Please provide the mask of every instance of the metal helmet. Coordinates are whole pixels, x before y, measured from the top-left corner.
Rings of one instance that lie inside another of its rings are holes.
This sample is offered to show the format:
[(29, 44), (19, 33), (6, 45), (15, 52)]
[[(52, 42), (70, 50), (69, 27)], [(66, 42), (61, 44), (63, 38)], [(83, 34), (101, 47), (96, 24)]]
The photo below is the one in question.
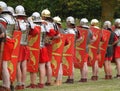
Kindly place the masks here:
[(9, 6), (7, 8), (9, 12), (11, 12), (13, 16), (15, 14), (14, 9), (13, 7)]
[(70, 16), (68, 18), (67, 16), (66, 22), (71, 24), (75, 24), (75, 21), (74, 17)]
[(22, 16), (26, 16), (24, 7), (22, 5), (18, 5), (15, 9), (15, 10), (16, 15), (20, 16), (18, 15)]
[(49, 10), (48, 9), (44, 9), (41, 13), (41, 16), (44, 17), (51, 17), (51, 14)]
[(0, 10), (3, 12), (9, 12), (7, 6), (7, 4), (5, 2), (1, 1), (0, 2)]
[(86, 18), (82, 18), (80, 21), (80, 26), (84, 27), (88, 27), (88, 19)]
[(103, 27), (104, 29), (111, 28), (111, 22), (109, 21), (105, 21), (103, 25)]
[(61, 24), (61, 18), (59, 16), (55, 16), (53, 19), (55, 23)]
[(120, 18), (119, 18), (117, 19), (116, 19), (114, 24), (116, 28), (117, 27), (120, 27)]
[(33, 22), (41, 22), (41, 18), (39, 13), (38, 12), (34, 12), (32, 15), (32, 18)]
[(91, 21), (91, 25), (94, 26), (98, 26), (99, 25), (99, 21), (96, 19), (92, 19)]

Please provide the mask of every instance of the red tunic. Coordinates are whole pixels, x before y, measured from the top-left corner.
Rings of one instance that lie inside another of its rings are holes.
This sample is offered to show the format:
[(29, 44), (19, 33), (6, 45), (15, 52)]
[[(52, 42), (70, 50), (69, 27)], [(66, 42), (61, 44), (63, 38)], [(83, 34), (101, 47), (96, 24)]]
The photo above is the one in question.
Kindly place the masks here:
[(115, 58), (120, 58), (120, 46), (116, 46), (115, 49)]
[(28, 60), (30, 56), (30, 51), (28, 46), (20, 45), (20, 48), (18, 60), (20, 62), (21, 61)]
[(39, 63), (44, 63), (49, 61), (48, 51), (46, 47), (44, 47), (40, 49), (40, 58)]
[[(120, 58), (120, 46), (115, 46), (114, 51), (114, 57), (116, 58)], [(114, 37), (116, 38), (113, 40), (118, 41), (118, 37)]]
[(3, 58), (2, 57), (3, 61), (7, 61), (11, 60), (11, 56), (13, 51), (14, 45), (15, 40), (14, 39), (6, 38), (6, 41), (4, 45)]

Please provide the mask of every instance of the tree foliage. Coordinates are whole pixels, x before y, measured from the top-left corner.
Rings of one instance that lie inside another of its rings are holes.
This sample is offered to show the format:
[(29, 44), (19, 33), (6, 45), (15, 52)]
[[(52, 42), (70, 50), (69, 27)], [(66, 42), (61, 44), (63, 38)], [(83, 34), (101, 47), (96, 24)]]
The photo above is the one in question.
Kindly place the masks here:
[(114, 16), (115, 12), (115, 9), (117, 5), (117, 0), (109, 0), (109, 3), (108, 0), (101, 0), (102, 10), (102, 16), (101, 14), (102, 21), (108, 20), (113, 21)]
[[(43, 9), (48, 8), (51, 12), (52, 16), (57, 16), (57, 15), (64, 19), (68, 16), (70, 16), (70, 15), (75, 17), (76, 18), (80, 18), (78, 19), (85, 17), (89, 19), (89, 20), (93, 18), (101, 19), (102, 11), (104, 6), (102, 5), (106, 3), (109, 4), (110, 4), (111, 7), (114, 7), (115, 3), (114, 5), (115, 2), (109, 3), (109, 1), (118, 1), (116, 0), (2, 0), (4, 1), (10, 6), (14, 7), (14, 9), (17, 5), (21, 5), (20, 4), (24, 6), (26, 11), (26, 13), (29, 17), (33, 12), (38, 11), (40, 14)], [(114, 15), (114, 14), (113, 15), (112, 17), (118, 17), (120, 13), (120, 11), (116, 11), (118, 12), (115, 11), (119, 9), (117, 8), (115, 8), (113, 12), (113, 9), (111, 13), (112, 13), (115, 13), (115, 16)]]

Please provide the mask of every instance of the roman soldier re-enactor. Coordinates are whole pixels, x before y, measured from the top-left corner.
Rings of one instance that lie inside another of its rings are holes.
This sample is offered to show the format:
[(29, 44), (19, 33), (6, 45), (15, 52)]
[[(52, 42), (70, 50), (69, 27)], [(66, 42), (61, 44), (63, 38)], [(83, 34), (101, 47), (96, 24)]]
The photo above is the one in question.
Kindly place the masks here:
[(69, 61), (72, 61), (72, 74), (69, 76), (68, 77), (66, 81), (66, 83), (74, 83), (74, 67), (75, 53), (75, 48), (76, 44), (75, 46), (76, 42), (76, 41), (80, 41), (81, 37), (80, 38), (80, 33), (76, 28), (75, 21), (74, 17), (70, 16), (68, 17), (67, 17), (66, 21), (67, 27), (66, 31), (65, 29), (66, 34), (73, 34), (74, 36), (74, 45), (73, 54), (73, 58)]
[(4, 41), (5, 33), (3, 32), (2, 34), (2, 31), (6, 31), (6, 38), (4, 43), (4, 47), (1, 45), (1, 55), (2, 57), (0, 59), (2, 59), (2, 77), (3, 83), (1, 87), (0, 85), (0, 91), (10, 91), (10, 74), (8, 70), (8, 62), (10, 62), (11, 58), (12, 50), (13, 52), (14, 43), (13, 34), (15, 26), (15, 22), (11, 12), (9, 12), (7, 8), (7, 4), (5, 2), (1, 1), (0, 2), (0, 7), (2, 11), (0, 17), (1, 15), (0, 20), (1, 25), (2, 23), (1, 27), (1, 31), (2, 29), (0, 37), (4, 39), (1, 39), (1, 43), (2, 45), (2, 41)]
[[(58, 86), (62, 84), (62, 77), (63, 73), (62, 64), (62, 59), (61, 61), (58, 73), (58, 75), (55, 79), (55, 83), (53, 84)], [(61, 34), (64, 34), (65, 32), (63, 28), (62, 29), (61, 18), (59, 16), (55, 16), (53, 19), (55, 24), (56, 24), (56, 26), (58, 30)]]
[(16, 29), (22, 32), (22, 36), (20, 42), (20, 47), (18, 60), (17, 69), (17, 85), (15, 89), (17, 90), (22, 89), (24, 89), (25, 82), (26, 76), (26, 64), (28, 57), (29, 49), (28, 51), (27, 42), (28, 42), (27, 39), (29, 33), (29, 29), (27, 28), (29, 28), (27, 24), (27, 19), (24, 8), (22, 5), (18, 5), (18, 7), (17, 5), (15, 9), (16, 19)]
[(90, 44), (94, 39), (92, 32), (89, 28), (88, 21), (86, 18), (82, 18), (80, 21), (80, 27), (86, 31), (88, 31), (87, 39), (86, 43), (87, 42), (86, 48), (85, 52), (87, 53), (85, 55), (83, 67), (80, 69), (81, 75), (81, 80), (80, 78), (79, 82), (87, 82), (88, 68), (87, 64), (88, 58), (88, 50), (89, 52), (88, 48), (88, 44)]
[(50, 63), (52, 56), (52, 46), (51, 42), (53, 38), (53, 35), (54, 37), (57, 33), (54, 28), (53, 21), (52, 17), (51, 19), (51, 14), (49, 10), (48, 9), (44, 9), (41, 13), (42, 20), (41, 29), (41, 33), (40, 38), (41, 36), (40, 41), (40, 54), (39, 65), (40, 79), (38, 85), (39, 88), (43, 88), (44, 87), (44, 79), (46, 74), (47, 78), (47, 82), (45, 84), (47, 86), (51, 85), (51, 79), (52, 81), (51, 77), (52, 79), (52, 74), (51, 61)]
[[(23, 6), (22, 5), (18, 5), (18, 7), (17, 5), (15, 9), (16, 23), (16, 29), (20, 31), (21, 31), (22, 35), (21, 34), (20, 47), (18, 59), (17, 72), (17, 81), (16, 90), (24, 89), (25, 87), (26, 74), (27, 70), (27, 61), (29, 60), (30, 54), (29, 48), (28, 45), (28, 38), (29, 34), (34, 34), (34, 31), (35, 31), (34, 28), (35, 27), (33, 23), (32, 22), (28, 22), (27, 17), (25, 13), (25, 10)], [(37, 33), (37, 32), (35, 33), (36, 35)]]
[(116, 54), (114, 54), (116, 65), (117, 72), (116, 77), (116, 78), (120, 78), (120, 18), (119, 18), (115, 20), (115, 25), (114, 23), (115, 27), (115, 30), (114, 31), (118, 39), (117, 41), (116, 39), (116, 43), (114, 53)]
[[(29, 36), (29, 44), (28, 44), (30, 48), (30, 58), (28, 62), (27, 63), (27, 71), (30, 72), (30, 84), (25, 88), (37, 88), (36, 79), (37, 81), (37, 75), (39, 63), (39, 59), (40, 53), (39, 55), (40, 43), (40, 38), (41, 24), (41, 18), (39, 12), (33, 12), (32, 17), (31, 15), (28, 19), (29, 22), (33, 22), (34, 25), (36, 30), (37, 30), (38, 34), (34, 36), (33, 35), (33, 34)], [(33, 59), (34, 56), (35, 59)]]
[[(11, 62), (9, 65), (8, 69), (10, 70), (10, 80), (11, 80), (11, 85), (10, 85), (11, 91), (14, 91), (14, 82), (16, 80), (16, 68), (17, 68), (17, 61), (19, 60), (17, 58), (16, 56), (18, 56), (19, 52), (20, 41), (19, 41), (21, 37), (21, 32), (20, 31), (16, 31), (16, 29), (13, 34), (13, 37), (15, 39), (14, 49), (12, 53), (12, 58), (11, 58)], [(14, 11), (14, 8), (10, 6), (7, 7), (8, 11), (11, 12), (12, 16), (13, 16), (16, 23), (16, 20), (15, 20), (15, 11)], [(12, 64), (13, 65), (13, 67), (10, 64)], [(18, 42), (17, 41), (18, 41)], [(13, 68), (14, 67), (14, 68)]]
[(112, 79), (112, 71), (111, 62), (113, 58), (114, 49), (113, 49), (116, 39), (117, 41), (117, 36), (116, 35), (113, 31), (112, 29), (111, 22), (109, 21), (105, 21), (103, 25), (103, 28), (111, 32), (109, 40), (108, 45), (106, 52), (104, 64), (105, 80), (106, 79)]
[[(92, 73), (91, 80), (95, 80), (93, 81), (98, 80), (98, 73), (99, 69), (98, 64), (98, 55), (97, 57), (96, 55), (96, 59), (94, 65), (92, 67)], [(99, 21), (97, 19), (93, 19), (92, 18), (90, 27), (92, 30), (92, 27), (100, 30), (99, 25)], [(98, 52), (99, 49), (97, 49), (97, 55), (100, 54)], [(97, 32), (96, 30), (95, 32)]]

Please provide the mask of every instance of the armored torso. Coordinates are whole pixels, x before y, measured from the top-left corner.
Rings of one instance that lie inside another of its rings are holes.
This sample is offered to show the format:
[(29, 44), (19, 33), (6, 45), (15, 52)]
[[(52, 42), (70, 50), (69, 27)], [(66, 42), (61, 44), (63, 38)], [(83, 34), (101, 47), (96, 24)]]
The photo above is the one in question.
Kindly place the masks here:
[(27, 45), (28, 43), (28, 37), (30, 29), (29, 24), (26, 20), (21, 19), (17, 19), (17, 25), (18, 31), (19, 29), (22, 33), (20, 44), (23, 45)]
[(45, 45), (45, 40), (46, 34), (45, 25), (41, 25), (41, 29), (40, 38), (41, 36), (40, 41), (40, 47), (44, 47)]
[(15, 21), (12, 15), (11, 15), (7, 13), (2, 13), (1, 16), (0, 20), (1, 18), (5, 23), (6, 21), (6, 34), (7, 38), (12, 38), (13, 37), (13, 33), (15, 29)]
[(47, 37), (47, 34), (45, 34), (50, 32), (50, 29), (54, 29), (53, 23), (46, 21), (47, 24), (42, 24), (41, 27), (41, 34), (40, 47), (44, 47), (45, 45), (45, 43), (49, 43), (50, 41), (50, 37)]

